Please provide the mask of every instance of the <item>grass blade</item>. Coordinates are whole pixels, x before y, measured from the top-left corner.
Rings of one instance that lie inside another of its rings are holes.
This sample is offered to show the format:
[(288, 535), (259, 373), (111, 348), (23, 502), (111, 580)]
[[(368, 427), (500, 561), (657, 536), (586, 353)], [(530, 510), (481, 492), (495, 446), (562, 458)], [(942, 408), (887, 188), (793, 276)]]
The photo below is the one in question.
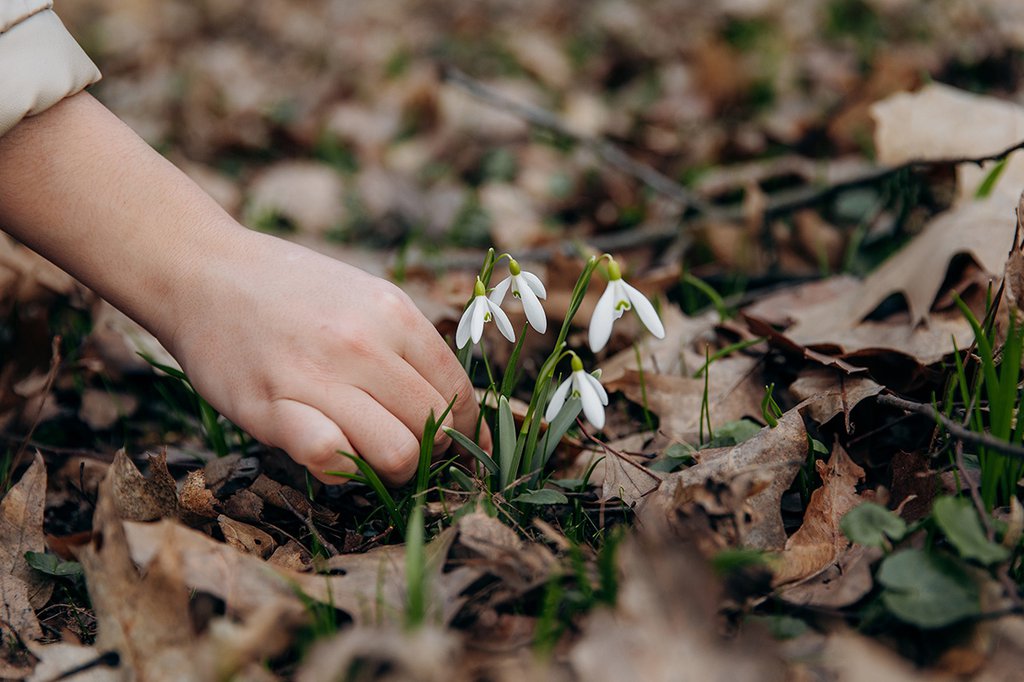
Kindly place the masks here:
[(500, 476), (500, 470), (498, 466), (491, 457), (477, 444), (472, 439), (451, 427), (443, 427), (443, 431), (447, 434), (457, 443), (463, 447), (473, 456), (482, 463), (489, 473), (496, 476)]

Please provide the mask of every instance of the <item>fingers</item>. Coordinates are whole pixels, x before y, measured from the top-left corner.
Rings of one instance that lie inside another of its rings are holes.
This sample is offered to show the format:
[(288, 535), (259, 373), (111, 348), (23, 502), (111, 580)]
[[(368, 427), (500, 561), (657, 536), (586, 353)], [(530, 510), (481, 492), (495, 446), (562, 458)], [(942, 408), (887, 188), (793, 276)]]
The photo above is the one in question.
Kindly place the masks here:
[[(432, 412), (435, 418), (440, 417), (447, 409), (448, 401), (424, 377), (405, 361), (396, 357), (386, 367), (378, 366), (374, 368), (373, 374), (361, 383), (360, 387), (400, 421), (408, 430), (418, 438), (422, 438), (427, 418)], [(441, 449), (447, 448), (451, 439), (440, 428), (435, 437), (435, 443)], [(454, 426), (454, 414), (448, 413), (442, 423), (447, 426)]]
[[(404, 356), (409, 365), (425, 379), (444, 399), (445, 404), (455, 396), (456, 399), (451, 412), (453, 428), (471, 437), (475, 433), (479, 412), (479, 408), (473, 387), (465, 371), (452, 351), (429, 322), (424, 319), (422, 327), (415, 335), (416, 341), (408, 343), (404, 351)], [(488, 430), (486, 437), (488, 449), (490, 445), (490, 435)], [(485, 433), (481, 433), (481, 446), (484, 446)]]
[(282, 399), (273, 402), (261, 431), (253, 434), (261, 441), (284, 450), (299, 464), (306, 467), (314, 477), (327, 484), (340, 484), (346, 482), (347, 478), (328, 474), (333, 471), (353, 473), (358, 469), (348, 457), (341, 455), (339, 451), (355, 454), (351, 443), (342, 432), (338, 425), (318, 409), (297, 401)]
[(419, 457), (419, 441), (399, 419), (374, 398), (354, 386), (342, 386), (335, 390), (332, 399), (332, 404), (323, 408), (325, 413), (336, 423), (351, 443), (355, 454), (363, 458), (388, 485), (397, 486), (407, 482), (416, 471)]

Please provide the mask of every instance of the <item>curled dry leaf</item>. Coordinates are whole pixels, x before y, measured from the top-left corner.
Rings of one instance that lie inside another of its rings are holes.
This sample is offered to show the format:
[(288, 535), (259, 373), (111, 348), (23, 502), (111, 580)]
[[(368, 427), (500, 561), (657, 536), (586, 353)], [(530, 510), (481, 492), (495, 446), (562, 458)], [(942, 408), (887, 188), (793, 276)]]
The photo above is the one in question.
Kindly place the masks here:
[(802, 416), (796, 409), (785, 412), (775, 428), (765, 427), (750, 439), (732, 448), (719, 450), (713, 453), (697, 453), (700, 458), (696, 465), (668, 476), (655, 491), (645, 497), (637, 511), (640, 522), (664, 523), (674, 513), (679, 488), (699, 484), (708, 479), (727, 481), (734, 477), (756, 472), (766, 480), (765, 485), (750, 488), (757, 491), (749, 500), (753, 519), (741, 542), (748, 547), (763, 549), (781, 549), (786, 541), (780, 509), (782, 495), (788, 489), (807, 455), (807, 436)]
[(204, 470), (193, 470), (188, 473), (179, 493), (179, 502), (183, 511), (204, 519), (217, 518), (218, 514), (215, 508), (218, 500), (206, 486)]
[(165, 454), (150, 457), (151, 478), (145, 478), (123, 449), (116, 453), (110, 468), (109, 476), (113, 490), (113, 503), (116, 507), (119, 518), (138, 521), (145, 521), (168, 517), (177, 517), (178, 513), (176, 482), (167, 469)]
[(787, 541), (776, 568), (774, 581), (776, 585), (791, 583), (813, 577), (835, 563), (840, 555), (851, 544), (839, 526), (842, 517), (863, 500), (856, 490), (857, 484), (864, 479), (865, 473), (837, 442), (834, 446), (828, 464), (818, 459), (815, 464), (823, 485), (813, 491), (805, 512), (803, 524)]
[(810, 367), (802, 372), (796, 380), (790, 385), (789, 390), (797, 400), (807, 401), (806, 414), (818, 424), (825, 424), (838, 415), (843, 414), (847, 433), (853, 432), (849, 414), (860, 402), (881, 392), (884, 387), (864, 376), (848, 376), (844, 373), (824, 367)]

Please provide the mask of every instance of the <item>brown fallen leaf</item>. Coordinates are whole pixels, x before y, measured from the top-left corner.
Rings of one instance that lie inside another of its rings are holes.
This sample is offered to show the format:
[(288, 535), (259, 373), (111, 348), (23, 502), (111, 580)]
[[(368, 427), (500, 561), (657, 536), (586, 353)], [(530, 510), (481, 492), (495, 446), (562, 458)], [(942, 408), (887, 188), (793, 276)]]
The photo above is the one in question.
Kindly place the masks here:
[(798, 401), (808, 400), (806, 414), (817, 423), (823, 425), (842, 412), (847, 434), (852, 432), (850, 413), (860, 402), (881, 392), (884, 387), (864, 376), (848, 376), (844, 373), (822, 367), (811, 367), (804, 370), (790, 386), (789, 390)]
[(385, 682), (462, 682), (467, 679), (457, 664), (461, 650), (459, 640), (452, 631), (436, 627), (425, 627), (410, 631), (387, 628), (353, 627), (317, 642), (303, 662), (295, 676), (296, 682), (322, 682), (338, 679), (338, 672), (372, 666), (374, 680)]
[[(310, 597), (349, 613), (356, 622), (398, 621), (404, 611), (406, 589), (404, 546), (389, 546), (365, 553), (340, 555), (331, 558), (326, 564), (332, 575), (301, 573), (271, 564), (169, 520), (149, 524), (125, 522), (125, 532), (132, 557), (140, 566), (147, 566), (166, 543), (173, 543), (178, 551), (182, 579), (191, 588), (209, 593), (225, 601), (229, 611), (245, 614), (255, 611), (268, 599), (290, 599), (298, 602), (296, 587)], [(434, 597), (444, 619), (452, 618), (462, 602), (456, 597), (466, 586), (479, 577), (480, 571), (465, 567), (442, 573), (443, 561), (454, 537), (454, 530), (448, 529), (427, 546)]]
[(457, 543), (473, 552), (479, 558), (473, 562), (501, 579), (504, 587), (521, 594), (545, 582), (557, 567), (557, 561), (553, 553), (546, 547), (538, 543), (527, 543), (512, 529), (493, 517), (480, 511), (461, 516), (456, 525), (458, 532)]
[(183, 511), (204, 519), (217, 518), (218, 513), (214, 506), (218, 503), (216, 498), (206, 486), (204, 470), (193, 470), (188, 473), (179, 493), (179, 502)]
[(782, 495), (788, 489), (807, 456), (807, 436), (802, 416), (796, 409), (785, 412), (775, 428), (765, 427), (750, 439), (734, 447), (717, 451), (712, 455), (698, 453), (699, 461), (693, 466), (668, 476), (655, 491), (645, 497), (637, 508), (638, 519), (643, 523), (662, 523), (673, 512), (679, 488), (699, 484), (708, 479), (727, 481), (736, 476), (756, 473), (765, 479), (766, 483), (749, 501), (753, 519), (742, 541), (745, 546), (761, 549), (782, 549), (786, 540), (780, 509)]
[(119, 472), (112, 468), (101, 486), (93, 524), (93, 540), (79, 551), (78, 558), (82, 565), (98, 625), (96, 648), (101, 651), (115, 651), (120, 655), (121, 667), (140, 679), (155, 680), (189, 679), (200, 680), (209, 679), (198, 667), (191, 650), (196, 641), (188, 609), (189, 594), (179, 575), (179, 566), (169, 541), (140, 576), (131, 558), (115, 499), (124, 482), (124, 468)]
[(42, 608), (49, 600), (53, 586), (52, 581), (30, 567), (25, 559), (26, 551), (43, 552), (46, 546), (43, 528), (46, 488), (46, 469), (42, 456), (38, 453), (20, 480), (7, 493), (0, 502), (0, 575), (9, 575), (25, 585), (25, 596), (33, 608)]
[[(27, 646), (29, 650), (39, 661), (31, 675), (27, 678), (27, 682), (52, 682), (67, 672), (96, 661), (102, 653), (93, 646), (86, 646), (65, 642), (58, 642), (50, 644), (41, 644), (28, 642)], [(69, 678), (75, 682), (124, 682), (124, 671), (104, 665), (96, 665)]]
[(711, 624), (715, 621), (720, 589), (701, 559), (684, 551), (676, 542), (651, 535), (627, 539), (617, 552), (620, 582), (615, 610), (596, 610), (582, 625), (582, 635), (569, 652), (568, 659), (578, 679), (594, 682), (629, 680), (676, 682), (680, 680), (720, 680), (762, 682), (785, 679), (784, 669), (774, 650), (774, 642), (748, 633), (734, 640), (723, 640)]
[(784, 587), (779, 593), (779, 597), (787, 602), (803, 606), (837, 609), (852, 605), (864, 597), (874, 588), (873, 565), (883, 557), (881, 548), (852, 545), (840, 552), (838, 558), (817, 575), (791, 586)]
[(106, 390), (86, 388), (81, 395), (82, 402), (79, 411), (79, 418), (94, 430), (103, 430), (112, 427), (120, 418), (129, 417), (136, 411), (139, 405), (138, 398), (128, 393), (113, 393)]
[[(642, 375), (634, 369), (626, 369), (618, 380), (604, 383), (607, 389), (621, 391), (633, 402), (645, 406), (659, 417), (660, 430), (670, 437), (683, 441), (695, 441), (700, 435), (701, 406), (704, 401), (705, 378), (646, 373)], [(707, 400), (712, 422), (712, 428), (745, 417), (761, 420), (761, 403), (764, 393), (764, 383), (761, 376), (759, 359), (741, 355), (733, 355), (713, 361), (708, 371), (707, 383), (708, 393)]]
[(278, 547), (269, 558), (268, 562), (290, 570), (301, 572), (308, 572), (312, 567), (312, 558), (308, 550), (307, 550), (294, 540), (289, 539), (287, 543)]
[(804, 514), (803, 524), (786, 542), (785, 550), (779, 555), (774, 580), (775, 585), (783, 585), (811, 578), (835, 563), (840, 555), (849, 545), (849, 541), (838, 525), (843, 517), (863, 500), (856, 490), (857, 484), (864, 479), (865, 471), (853, 461), (837, 441), (827, 464), (819, 459), (815, 463), (817, 471), (822, 481), (822, 486), (813, 491)]
[(614, 498), (620, 500), (629, 507), (633, 507), (661, 484), (665, 477), (664, 473), (650, 470), (627, 455), (607, 448), (600, 462), (594, 467), (590, 483), (600, 483), (602, 488), (599, 500), (606, 501)]
[[(696, 317), (688, 317), (677, 306), (666, 306), (660, 311), (666, 336), (660, 340), (647, 334), (637, 343), (640, 356), (640, 367), (645, 373), (690, 376), (705, 362), (703, 356), (691, 348), (698, 338), (712, 339), (711, 333), (718, 318), (717, 312), (712, 311)], [(629, 371), (638, 371), (637, 352), (630, 346), (601, 363), (602, 380), (605, 384), (617, 382)]]
[(224, 515), (217, 516), (217, 521), (227, 543), (242, 552), (263, 558), (270, 557), (277, 545), (272, 536), (256, 527), (230, 518)]
[(118, 517), (128, 520), (145, 521), (168, 517), (176, 517), (179, 511), (178, 506), (176, 483), (167, 469), (165, 453), (150, 457), (151, 478), (145, 478), (123, 449), (116, 453), (108, 474), (114, 492), (112, 499), (117, 509)]

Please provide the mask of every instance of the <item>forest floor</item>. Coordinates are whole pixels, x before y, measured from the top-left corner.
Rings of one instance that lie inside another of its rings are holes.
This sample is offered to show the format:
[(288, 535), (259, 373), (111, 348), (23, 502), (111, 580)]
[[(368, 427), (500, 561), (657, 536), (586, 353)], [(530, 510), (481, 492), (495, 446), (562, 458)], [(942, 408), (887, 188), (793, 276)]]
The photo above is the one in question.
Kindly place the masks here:
[[(1021, 379), (1024, 246), (1017, 217), (1024, 170), (1024, 11), (1013, 0), (728, 0), (441, 2), (63, 0), (57, 11), (105, 74), (93, 93), (244, 223), (327, 253), (399, 283), (451, 340), (490, 249), (510, 253), (546, 284), (545, 315), (589, 369), (597, 368), (610, 399), (602, 429), (569, 419), (545, 438), (531, 403), (545, 379), (553, 335), (529, 332), (513, 347), (490, 326), (467, 363), (497, 442), (495, 458), (435, 461), (404, 489), (384, 490), (368, 472), (346, 485), (326, 486), (217, 416), (195, 393), (154, 338), (62, 272), (0, 234), (0, 634), (0, 678), (40, 680), (649, 680), (1016, 680), (1024, 666), (1024, 508), (1018, 500), (1024, 463)], [(666, 334), (655, 339), (629, 311), (598, 354), (582, 348), (609, 269), (587, 258), (613, 254), (625, 278), (656, 303)], [(508, 474), (503, 439), (521, 431), (540, 441)], [(521, 306), (507, 306), (514, 328), (526, 328)], [(581, 273), (594, 276), (588, 288), (573, 292)]]

